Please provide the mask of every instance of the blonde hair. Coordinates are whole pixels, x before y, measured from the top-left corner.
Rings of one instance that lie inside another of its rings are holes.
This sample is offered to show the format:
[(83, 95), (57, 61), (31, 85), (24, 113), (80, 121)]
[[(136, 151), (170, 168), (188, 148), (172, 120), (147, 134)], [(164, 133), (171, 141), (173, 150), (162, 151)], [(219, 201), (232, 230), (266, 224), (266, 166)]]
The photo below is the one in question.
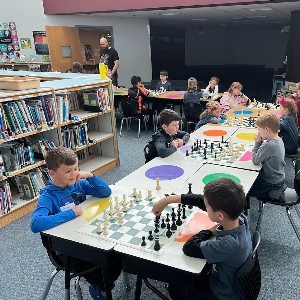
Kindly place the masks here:
[(242, 83), (237, 82), (233, 82), (230, 87), (229, 86), (228, 92), (231, 94), (234, 88), (236, 88), (240, 90), (240, 92), (243, 88), (244, 87), (240, 84)]
[(192, 77), (188, 79), (188, 87), (187, 91), (190, 92), (192, 92), (197, 91), (198, 87), (198, 83), (196, 78)]
[(278, 133), (280, 124), (280, 121), (278, 117), (273, 113), (267, 113), (263, 115), (258, 117), (256, 122), (256, 126), (263, 128), (267, 127), (268, 128), (274, 133)]
[(283, 108), (287, 108), (289, 112), (289, 114), (293, 115), (297, 123), (298, 123), (297, 120), (298, 122), (297, 118), (297, 114), (298, 110), (294, 100), (292, 99), (283, 99), (279, 101), (281, 107), (282, 106)]
[(207, 102), (206, 104), (206, 108), (200, 115), (200, 119), (202, 119), (207, 116), (211, 116), (213, 111), (214, 111), (218, 109), (222, 107), (221, 106), (219, 102), (211, 100), (212, 101)]
[(212, 80), (216, 81), (217, 85), (219, 82), (219, 78), (217, 77), (213, 77), (215, 76), (211, 77), (210, 81), (214, 81)]

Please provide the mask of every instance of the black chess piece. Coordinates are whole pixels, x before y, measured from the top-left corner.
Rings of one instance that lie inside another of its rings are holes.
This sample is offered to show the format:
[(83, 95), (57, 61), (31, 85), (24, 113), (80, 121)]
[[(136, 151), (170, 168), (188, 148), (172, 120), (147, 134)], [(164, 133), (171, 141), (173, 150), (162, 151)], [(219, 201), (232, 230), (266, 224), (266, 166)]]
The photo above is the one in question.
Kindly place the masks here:
[(155, 217), (155, 221), (154, 222), (155, 224), (159, 224), (160, 222), (160, 215), (159, 215)]
[(146, 246), (147, 244), (145, 240), (145, 235), (144, 237), (143, 235), (142, 240), (141, 246)]
[(189, 152), (190, 151), (186, 150), (186, 156), (189, 156)]
[(217, 158), (217, 154), (216, 152), (214, 157)]
[(186, 215), (186, 209), (184, 206), (183, 209), (182, 219), (186, 219), (187, 218)]
[(188, 193), (186, 194), (193, 194), (192, 191), (192, 183), (188, 183)]
[(182, 211), (181, 204), (178, 204), (178, 208), (177, 211), (178, 213)]
[(173, 220), (171, 227), (172, 232), (173, 231), (176, 231), (177, 230), (177, 226), (175, 222), (175, 220)]
[(171, 212), (172, 220), (175, 215), (176, 217), (175, 209), (176, 208), (172, 208), (172, 214)]
[(166, 235), (169, 239), (172, 235), (172, 231), (170, 230), (171, 228), (170, 223), (169, 224), (168, 222), (167, 227)]
[(154, 238), (152, 234), (152, 232), (150, 229), (149, 233), (148, 240), (152, 241)]
[(178, 216), (176, 223), (177, 226), (181, 226), (183, 222), (182, 223), (181, 215), (180, 211), (177, 216)]
[(214, 149), (214, 143), (211, 143), (211, 149)]
[(207, 159), (206, 147), (205, 149), (204, 147), (204, 159)]
[(224, 136), (221, 137), (221, 142), (224, 143)]
[(156, 223), (155, 226), (154, 233), (159, 233), (159, 224)]
[(167, 215), (166, 220), (167, 224), (168, 223), (170, 222), (169, 213), (165, 214)]
[(161, 227), (163, 230), (166, 226), (165, 220), (163, 219), (162, 218)]
[(156, 236), (155, 238), (155, 242), (154, 249), (155, 251), (159, 251), (161, 248), (159, 241), (159, 236)]

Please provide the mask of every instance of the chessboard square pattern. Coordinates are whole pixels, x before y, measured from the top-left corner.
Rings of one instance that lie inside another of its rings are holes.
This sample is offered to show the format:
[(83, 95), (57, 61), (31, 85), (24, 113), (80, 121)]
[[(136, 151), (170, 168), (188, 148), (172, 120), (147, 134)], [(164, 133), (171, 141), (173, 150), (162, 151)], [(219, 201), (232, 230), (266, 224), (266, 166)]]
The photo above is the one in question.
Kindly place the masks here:
[(134, 221), (127, 221), (129, 222), (125, 222), (123, 226), (125, 226), (131, 228), (136, 224)]
[(138, 245), (141, 244), (141, 239), (137, 237), (134, 237), (128, 242), (134, 245)]
[(131, 228), (131, 229), (127, 231), (128, 236), (129, 235), (136, 236), (138, 234), (139, 230)]

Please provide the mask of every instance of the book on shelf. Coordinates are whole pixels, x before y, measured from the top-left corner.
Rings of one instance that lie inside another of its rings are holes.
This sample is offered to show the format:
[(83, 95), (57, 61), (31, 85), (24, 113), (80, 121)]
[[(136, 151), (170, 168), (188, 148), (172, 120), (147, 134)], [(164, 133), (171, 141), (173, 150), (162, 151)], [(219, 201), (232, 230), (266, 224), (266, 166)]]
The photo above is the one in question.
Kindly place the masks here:
[(59, 95), (56, 97), (58, 105), (59, 119), (61, 123), (70, 121), (69, 120), (69, 107), (68, 96), (66, 95)]
[(87, 123), (81, 123), (79, 124), (67, 126), (62, 129), (62, 134), (63, 146), (68, 148), (75, 149), (78, 147), (88, 144), (89, 142), (88, 132)]
[(3, 215), (8, 213), (11, 209), (13, 204), (12, 202), (12, 198), (10, 186), (7, 180), (0, 182), (0, 215)]
[(93, 92), (88, 91), (84, 92), (83, 91), (84, 109), (88, 111), (103, 112), (107, 111), (110, 107), (110, 101), (108, 88), (104, 87), (105, 88), (99, 88), (97, 91)]

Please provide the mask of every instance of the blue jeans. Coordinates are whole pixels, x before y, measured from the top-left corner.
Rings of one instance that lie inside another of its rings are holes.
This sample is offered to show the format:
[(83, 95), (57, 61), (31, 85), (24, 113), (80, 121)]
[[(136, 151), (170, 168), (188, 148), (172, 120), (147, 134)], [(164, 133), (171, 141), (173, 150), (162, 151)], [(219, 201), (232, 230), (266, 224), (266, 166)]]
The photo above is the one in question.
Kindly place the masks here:
[(268, 182), (261, 178), (260, 174), (256, 179), (248, 193), (248, 196), (255, 197), (259, 199), (279, 199), (286, 187), (285, 182), (284, 180), (283, 182), (276, 184), (272, 184)]

